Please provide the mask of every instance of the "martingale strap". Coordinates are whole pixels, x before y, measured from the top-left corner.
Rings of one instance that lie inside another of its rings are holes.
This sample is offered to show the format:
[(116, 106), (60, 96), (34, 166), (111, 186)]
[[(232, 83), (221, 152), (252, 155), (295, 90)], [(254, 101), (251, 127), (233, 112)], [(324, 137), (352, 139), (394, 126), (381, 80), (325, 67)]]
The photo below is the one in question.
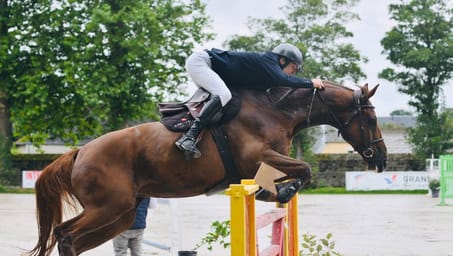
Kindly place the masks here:
[(227, 188), (229, 184), (236, 183), (240, 183), (241, 176), (237, 170), (230, 147), (229, 148), (228, 138), (225, 134), (221, 126), (215, 126), (210, 129), (213, 138), (216, 145), (224, 166), (225, 171), (225, 175), (223, 179), (215, 185), (207, 190), (206, 195), (211, 195)]

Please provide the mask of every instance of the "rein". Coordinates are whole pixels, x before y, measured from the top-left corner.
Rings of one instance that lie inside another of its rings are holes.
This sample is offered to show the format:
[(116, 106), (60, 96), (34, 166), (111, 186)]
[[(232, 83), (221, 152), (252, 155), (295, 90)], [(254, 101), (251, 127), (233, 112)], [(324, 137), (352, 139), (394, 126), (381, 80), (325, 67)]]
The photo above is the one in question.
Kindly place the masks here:
[(315, 96), (318, 89), (316, 88), (314, 88), (314, 89), (311, 101), (309, 106), (309, 110), (307, 120), (307, 128), (310, 127), (310, 118), (312, 109)]
[[(338, 135), (342, 133), (342, 131), (352, 123), (353, 119), (357, 116), (359, 117), (362, 141), (365, 141), (365, 134), (366, 132), (364, 126), (364, 121), (362, 115), (362, 110), (368, 108), (374, 109), (374, 106), (370, 104), (366, 104), (362, 105), (360, 101), (362, 94), (361, 90), (355, 90), (353, 97), (353, 101), (355, 109), (352, 115), (348, 121), (344, 123), (339, 120), (330, 106), (326, 102), (320, 92), (318, 96), (323, 104), (326, 105), (330, 114), (338, 126)], [(376, 149), (375, 144), (384, 140), (382, 137), (373, 139), (372, 132), (369, 131), (371, 140), (362, 152), (362, 155), (367, 158), (371, 158), (375, 155)], [(310, 106), (309, 105), (309, 110), (307, 122), (309, 125), (310, 121), (310, 116), (314, 98), (316, 94), (317, 89), (314, 89), (314, 91)]]

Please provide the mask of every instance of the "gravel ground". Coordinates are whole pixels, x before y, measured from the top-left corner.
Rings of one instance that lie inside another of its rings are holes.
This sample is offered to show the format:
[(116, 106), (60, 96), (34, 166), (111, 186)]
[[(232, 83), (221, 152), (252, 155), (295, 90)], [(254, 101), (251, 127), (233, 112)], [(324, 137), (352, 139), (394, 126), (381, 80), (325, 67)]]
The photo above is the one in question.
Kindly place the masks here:
[[(320, 238), (331, 232), (336, 245), (336, 250), (346, 256), (428, 256), (453, 256), (453, 206), (437, 206), (439, 200), (423, 195), (301, 195), (299, 201), (299, 216), (300, 234), (309, 233)], [(166, 201), (160, 200), (156, 208), (150, 209), (147, 220), (149, 225), (145, 231), (145, 241), (167, 245), (173, 248), (170, 252), (144, 244), (144, 255), (177, 255), (177, 249), (191, 250), (210, 229), (211, 223), (216, 220), (222, 221), (229, 218), (229, 198), (223, 195), (216, 195), (208, 197), (203, 196), (181, 199), (173, 199), (170, 204)], [(35, 219), (35, 205), (34, 194), (0, 194), (0, 255), (23, 255), (26, 250), (32, 248), (37, 238), (37, 231)], [(112, 243), (110, 241), (81, 255), (102, 256), (113, 255)], [(216, 247), (212, 253), (203, 248), (199, 250), (198, 256), (229, 256), (228, 250)], [(263, 213), (274, 207), (274, 204), (257, 202), (257, 214)], [(259, 233), (261, 247), (265, 242), (271, 230), (264, 230)], [(52, 255), (58, 255), (55, 251)]]

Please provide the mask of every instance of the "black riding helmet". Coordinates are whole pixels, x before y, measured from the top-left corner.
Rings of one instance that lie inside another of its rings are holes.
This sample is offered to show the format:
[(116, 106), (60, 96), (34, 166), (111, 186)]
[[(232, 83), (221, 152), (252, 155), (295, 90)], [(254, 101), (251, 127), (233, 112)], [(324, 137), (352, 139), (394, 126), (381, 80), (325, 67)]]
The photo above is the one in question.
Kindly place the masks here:
[(301, 51), (295, 46), (291, 44), (287, 43), (283, 43), (273, 48), (272, 52), (277, 54), (295, 63), (300, 67), (302, 66), (303, 58)]

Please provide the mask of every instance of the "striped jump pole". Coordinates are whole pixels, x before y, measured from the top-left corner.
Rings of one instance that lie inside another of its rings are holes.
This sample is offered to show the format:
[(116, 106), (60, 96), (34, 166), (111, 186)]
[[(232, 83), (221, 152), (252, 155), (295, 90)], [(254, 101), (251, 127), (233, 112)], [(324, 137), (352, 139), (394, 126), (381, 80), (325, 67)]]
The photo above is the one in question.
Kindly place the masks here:
[[(229, 189), (225, 193), (230, 196), (230, 213), (231, 217), (230, 221), (231, 233), (231, 255), (238, 256), (299, 256), (298, 243), (298, 226), (297, 195), (286, 204), (282, 205), (277, 204), (277, 208), (270, 211), (262, 215), (256, 216), (255, 207), (255, 193), (259, 188), (253, 179), (251, 180), (242, 180), (240, 184), (231, 184)], [(272, 233), (271, 244), (260, 252), (257, 240), (257, 231), (265, 227), (272, 224)]]

